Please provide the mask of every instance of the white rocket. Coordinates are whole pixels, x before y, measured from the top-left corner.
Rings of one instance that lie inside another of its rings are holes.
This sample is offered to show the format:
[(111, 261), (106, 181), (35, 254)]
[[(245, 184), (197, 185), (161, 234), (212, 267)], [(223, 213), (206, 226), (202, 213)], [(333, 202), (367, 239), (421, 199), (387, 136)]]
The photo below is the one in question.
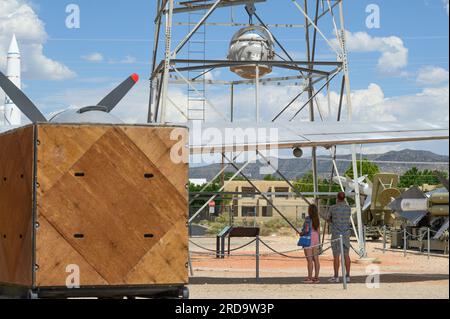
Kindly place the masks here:
[[(12, 82), (19, 88), (21, 88), (21, 57), (17, 41), (15, 35), (13, 35), (7, 55), (7, 66), (6, 75), (8, 79)], [(1, 117), (0, 122), (6, 125), (21, 125), (21, 112), (7, 95), (5, 99), (5, 104), (3, 108), (3, 112), (0, 112)]]

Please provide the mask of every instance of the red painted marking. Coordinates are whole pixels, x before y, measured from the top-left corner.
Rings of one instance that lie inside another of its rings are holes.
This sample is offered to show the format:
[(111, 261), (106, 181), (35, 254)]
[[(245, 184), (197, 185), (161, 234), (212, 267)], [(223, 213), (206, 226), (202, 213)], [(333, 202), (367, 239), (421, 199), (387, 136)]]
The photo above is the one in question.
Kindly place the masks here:
[(139, 81), (139, 75), (135, 73), (131, 75), (132, 80), (136, 83)]

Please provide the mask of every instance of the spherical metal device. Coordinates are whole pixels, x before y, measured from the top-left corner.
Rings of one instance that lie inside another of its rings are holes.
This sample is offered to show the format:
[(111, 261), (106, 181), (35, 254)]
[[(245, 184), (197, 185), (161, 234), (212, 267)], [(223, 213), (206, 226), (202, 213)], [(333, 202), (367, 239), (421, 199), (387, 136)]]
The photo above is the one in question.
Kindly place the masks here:
[(68, 123), (72, 124), (77, 123), (106, 124), (121, 124), (123, 123), (120, 119), (108, 112), (102, 110), (102, 107), (97, 106), (93, 106), (80, 109), (70, 109), (60, 112), (50, 119), (50, 122), (55, 123)]
[[(270, 32), (265, 28), (261, 26), (251, 26), (239, 30), (233, 37), (230, 44), (228, 58), (231, 61), (273, 61), (275, 56), (274, 47), (274, 39)], [(242, 65), (240, 66), (232, 66), (230, 70), (243, 78), (248, 79), (255, 79), (257, 75), (256, 67), (253, 65)], [(259, 76), (262, 77), (272, 72), (272, 65), (259, 65)]]
[(296, 147), (293, 151), (293, 155), (297, 158), (301, 158), (303, 155), (304, 154), (302, 149), (297, 147), (297, 149)]

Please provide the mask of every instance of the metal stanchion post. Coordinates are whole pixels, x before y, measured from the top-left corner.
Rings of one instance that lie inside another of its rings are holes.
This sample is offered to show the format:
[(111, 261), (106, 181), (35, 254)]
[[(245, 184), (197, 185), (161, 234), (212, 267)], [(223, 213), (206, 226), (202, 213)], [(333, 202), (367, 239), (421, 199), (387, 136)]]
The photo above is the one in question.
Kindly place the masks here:
[(344, 248), (343, 235), (340, 235), (340, 241), (341, 259), (341, 264), (343, 280), (343, 284), (344, 290), (347, 290), (347, 277), (346, 270), (345, 259)]
[(194, 275), (194, 273), (192, 263), (191, 254), (189, 250), (188, 255), (188, 265), (190, 273), (190, 276), (193, 277)]
[(405, 226), (404, 231), (404, 236), (403, 240), (404, 248), (404, 257), (408, 256), (407, 255), (407, 231)]
[(256, 281), (259, 282), (260, 276), (260, 240), (259, 236), (256, 236)]
[(428, 259), (430, 259), (431, 253), (431, 232), (430, 228), (428, 228), (427, 233), (427, 243), (428, 255)]
[(220, 257), (221, 240), (220, 236), (217, 236), (216, 239), (216, 258), (219, 259)]
[(226, 238), (224, 237), (222, 237), (221, 240), (220, 256), (220, 259), (225, 259), (225, 242)]
[(367, 239), (367, 226), (364, 226), (364, 257), (367, 257), (367, 247), (366, 243)]
[(383, 251), (384, 255), (386, 253), (387, 241), (387, 229), (385, 224), (383, 227)]

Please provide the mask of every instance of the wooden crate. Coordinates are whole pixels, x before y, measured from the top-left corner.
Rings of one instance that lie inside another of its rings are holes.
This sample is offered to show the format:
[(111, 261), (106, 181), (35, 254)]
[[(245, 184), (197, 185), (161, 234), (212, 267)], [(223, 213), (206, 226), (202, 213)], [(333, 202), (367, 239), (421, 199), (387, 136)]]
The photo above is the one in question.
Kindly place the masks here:
[(32, 236), (33, 214), (33, 181), (34, 131), (32, 125), (24, 128), (15, 130), (8, 133), (0, 135), (0, 284), (14, 284), (28, 286), (32, 286)]
[(68, 125), (41, 124), (23, 128), (0, 136), (0, 175), (7, 178), (6, 183), (0, 184), (0, 234), (7, 234), (7, 238), (0, 241), (0, 283), (44, 287), (65, 287), (70, 271), (79, 268), (81, 287), (104, 286), (182, 285), (188, 282), (187, 264), (188, 260), (188, 193), (186, 187), (188, 180), (188, 166), (186, 162), (176, 163), (171, 160), (171, 150), (176, 144), (183, 145), (187, 141), (171, 140), (171, 134), (175, 128), (187, 140), (187, 130), (182, 128), (154, 126)]

